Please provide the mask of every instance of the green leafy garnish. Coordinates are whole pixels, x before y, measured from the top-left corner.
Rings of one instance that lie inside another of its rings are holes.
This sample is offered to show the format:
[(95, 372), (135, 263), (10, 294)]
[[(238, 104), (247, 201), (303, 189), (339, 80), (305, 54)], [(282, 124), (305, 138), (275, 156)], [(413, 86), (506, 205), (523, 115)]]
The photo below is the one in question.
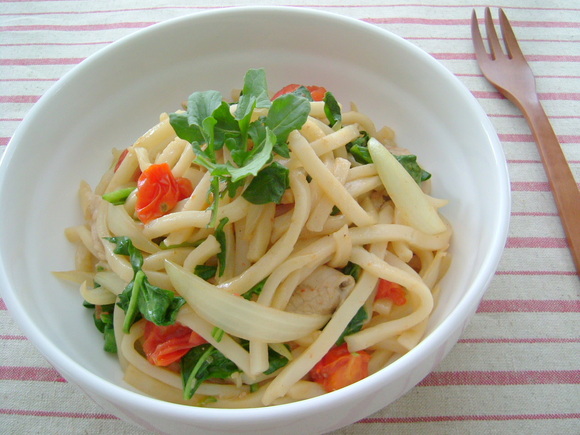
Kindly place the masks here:
[(336, 130), (340, 129), (342, 125), (342, 115), (340, 107), (337, 101), (334, 96), (331, 92), (326, 92), (324, 99), (324, 111), (327, 118), (331, 127)]
[(341, 270), (343, 274), (352, 276), (357, 282), (359, 278), (362, 268), (357, 264), (349, 261), (346, 266)]
[(196, 265), (194, 269), (194, 274), (207, 281), (212, 278), (215, 277), (217, 270), (217, 266), (209, 265)]
[(227, 358), (213, 346), (208, 343), (193, 347), (181, 360), (181, 370), (183, 386), (183, 398), (186, 400), (191, 399), (195, 392), (205, 380), (217, 378), (226, 379), (230, 377), (235, 373), (240, 371), (236, 364)]
[(114, 331), (113, 320), (114, 304), (112, 304), (97, 306), (90, 304), (85, 304), (86, 307), (94, 309), (93, 316), (95, 326), (103, 334), (104, 340), (104, 351), (111, 353), (117, 353), (117, 348)]
[(279, 204), (285, 191), (289, 188), (289, 170), (278, 162), (274, 162), (260, 171), (256, 177), (254, 177), (242, 195), (248, 201), (255, 204), (264, 204), (272, 202)]
[(143, 257), (140, 251), (134, 247), (130, 238), (122, 236), (105, 238), (116, 245), (114, 253), (128, 256), (134, 273), (133, 279), (119, 296), (118, 306), (124, 310), (126, 314), (123, 329), (124, 333), (129, 333), (131, 326), (142, 317), (158, 325), (165, 326), (173, 324), (180, 308), (186, 301), (182, 298), (177, 296), (171, 291), (159, 288), (150, 284), (146, 275), (142, 269)]
[[(287, 94), (271, 102), (268, 96), (266, 76), (263, 69), (250, 69), (245, 75), (243, 89), (234, 114), (230, 112), (230, 107), (222, 98), (221, 94), (216, 91), (194, 92), (189, 98), (187, 112), (170, 114), (170, 123), (179, 137), (190, 142), (196, 155), (195, 162), (208, 170), (212, 177), (208, 194), (212, 215), (209, 226), (216, 227), (218, 210), (220, 197), (227, 193), (232, 198), (248, 177), (254, 177), (258, 179), (245, 197), (248, 201), (260, 204), (279, 201), (281, 188), (287, 187), (287, 173), (272, 163), (275, 154), (288, 158), (289, 152), (286, 141), (291, 131), (300, 129), (305, 122), (310, 111), (309, 98), (296, 94)], [(224, 162), (218, 161), (215, 152), (226, 146), (232, 159)], [(274, 186), (271, 192), (264, 192), (255, 186), (265, 180)], [(252, 121), (252, 116), (255, 109), (268, 109), (268, 114)], [(262, 170), (267, 172), (261, 175)]]
[(242, 295), (245, 299), (250, 300), (252, 300), (253, 295), (259, 295), (261, 292), (267, 279), (268, 278), (264, 278), (264, 279), (255, 285), (249, 290)]
[[(288, 358), (273, 350), (272, 348), (268, 347), (268, 351), (269, 367), (264, 373), (264, 374), (268, 375), (273, 373), (280, 369), (288, 364)], [(290, 349), (288, 345), (284, 344), (284, 345), (289, 351)]]
[(340, 345), (345, 342), (344, 337), (355, 333), (361, 330), (365, 322), (368, 318), (368, 314), (363, 305), (357, 312), (351, 320), (337, 341), (335, 345)]
[(219, 267), (218, 270), (218, 275), (222, 276), (225, 270), (226, 264), (227, 251), (226, 240), (226, 236), (223, 229), (230, 219), (226, 218), (220, 219), (220, 221), (215, 231), (215, 236), (220, 246), (220, 251), (217, 255)]
[[(372, 163), (372, 159), (368, 150), (367, 144), (370, 136), (365, 132), (361, 132), (361, 136), (346, 145), (347, 150), (354, 158), (358, 163), (365, 164)], [(429, 179), (432, 175), (430, 173), (422, 169), (417, 162), (417, 155), (393, 155), (418, 184)]]

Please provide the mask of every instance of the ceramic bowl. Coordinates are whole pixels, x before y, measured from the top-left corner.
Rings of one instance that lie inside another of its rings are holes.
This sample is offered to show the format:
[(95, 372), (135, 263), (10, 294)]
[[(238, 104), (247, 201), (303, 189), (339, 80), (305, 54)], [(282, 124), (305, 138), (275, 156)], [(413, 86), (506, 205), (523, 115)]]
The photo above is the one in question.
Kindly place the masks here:
[[(72, 384), (76, 384), (108, 412), (157, 433), (297, 434), (327, 432), (352, 423), (384, 407), (406, 393), (439, 364), (457, 340), (476, 309), (496, 269), (505, 242), (508, 225), (510, 196), (506, 163), (498, 138), (480, 105), (458, 79), (426, 53), (405, 40), (374, 25), (343, 16), (300, 8), (272, 7), (244, 7), (197, 13), (154, 25), (122, 39), (86, 59), (54, 85), (31, 110), (14, 135), (3, 156), (0, 173), (0, 284), (5, 304), (24, 333), (54, 367)], [(442, 212), (454, 228), (451, 252), (454, 259), (442, 285), (442, 296), (430, 320), (426, 337), (416, 348), (380, 372), (341, 390), (301, 402), (263, 408), (237, 410), (196, 408), (164, 402), (143, 395), (125, 383), (116, 359), (102, 352), (102, 344), (77, 291), (52, 276), (50, 271), (71, 269), (75, 250), (64, 238), (63, 228), (82, 222), (75, 193), (82, 178), (94, 186), (110, 162), (110, 149), (126, 147), (157, 121), (160, 112), (173, 112), (192, 91), (214, 89), (228, 96), (232, 88), (240, 87), (246, 69), (265, 67), (272, 91), (288, 83), (320, 84), (332, 91), (340, 102), (356, 101), (361, 111), (371, 114), (377, 125), (388, 125), (396, 131), (398, 144), (413, 151), (433, 176), (433, 195), (451, 200)]]

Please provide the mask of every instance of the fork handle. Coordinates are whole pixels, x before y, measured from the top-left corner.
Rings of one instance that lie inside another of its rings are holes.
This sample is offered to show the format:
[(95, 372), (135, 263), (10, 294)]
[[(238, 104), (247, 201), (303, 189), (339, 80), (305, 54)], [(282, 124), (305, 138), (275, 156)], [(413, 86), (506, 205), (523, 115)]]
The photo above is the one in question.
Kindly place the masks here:
[(536, 100), (522, 104), (521, 108), (534, 136), (544, 166), (567, 239), (568, 243), (576, 268), (577, 273), (580, 273), (580, 191), (565, 157), (560, 144), (548, 118), (540, 102)]

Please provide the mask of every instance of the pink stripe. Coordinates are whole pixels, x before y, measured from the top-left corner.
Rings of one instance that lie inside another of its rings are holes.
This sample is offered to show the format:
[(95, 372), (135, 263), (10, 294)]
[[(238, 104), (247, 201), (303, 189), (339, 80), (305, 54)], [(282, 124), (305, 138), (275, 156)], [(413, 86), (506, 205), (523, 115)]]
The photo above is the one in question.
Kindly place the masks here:
[(539, 270), (527, 271), (525, 270), (521, 271), (513, 270), (508, 271), (497, 271), (495, 275), (505, 275), (512, 276), (510, 275), (519, 276), (575, 276), (578, 274), (573, 271), (545, 271)]
[(67, 382), (54, 368), (32, 367), (2, 366), (0, 366), (0, 379), (3, 380), (32, 381), (57, 382)]
[(506, 248), (567, 248), (568, 246), (565, 238), (547, 237), (509, 237), (506, 244)]
[(511, 215), (514, 216), (526, 216), (545, 217), (549, 217), (558, 216), (558, 213), (546, 212), (529, 212), (523, 211), (521, 212), (512, 212)]
[(7, 340), (7, 341), (11, 340), (24, 341), (28, 339), (24, 336), (20, 335), (0, 335), (0, 340)]
[(417, 385), (424, 387), (441, 386), (476, 385), (491, 385), (495, 386), (516, 385), (557, 384), (580, 384), (580, 370), (566, 370), (538, 371), (531, 370), (527, 371), (465, 371), (443, 372), (433, 372)]
[[(549, 62), (580, 62), (580, 55), (554, 55), (532, 54), (526, 54), (525, 57), (528, 62), (535, 61), (540, 62), (544, 61)], [(462, 52), (455, 53), (454, 51), (450, 53), (429, 53), (434, 57), (439, 60), (475, 60), (475, 54), (471, 52), (466, 53)]]
[(550, 187), (548, 182), (511, 182), (511, 191), (536, 192), (550, 192)]
[(459, 421), (484, 421), (539, 420), (580, 419), (580, 413), (561, 413), (559, 414), (528, 414), (506, 415), (461, 415), (439, 416), (411, 417), (373, 417), (360, 420), (357, 424), (362, 424), (379, 423), (383, 424), (388, 423), (396, 424), (403, 423), (425, 423), (436, 422)]
[[(375, 24), (413, 24), (436, 25), (465, 26), (470, 25), (470, 19), (435, 19), (411, 17), (381, 17), (379, 18), (364, 18), (363, 21)], [(570, 28), (578, 28), (580, 22), (536, 21), (516, 21), (510, 20), (512, 27), (527, 27)]]
[[(580, 93), (539, 93), (539, 100), (551, 100), (576, 101), (580, 100)], [(493, 99), (501, 99), (506, 98), (498, 91), (472, 91), (472, 93), (476, 98)]]
[(77, 64), (81, 62), (85, 58), (25, 58), (23, 59), (0, 59), (0, 66), (11, 66), (13, 65), (18, 66), (41, 65), (64, 65)]
[(477, 313), (503, 313), (508, 312), (531, 313), (580, 313), (580, 300), (482, 300), (477, 310)]
[(7, 310), (7, 308), (2, 298), (0, 298), (0, 310)]
[[(534, 137), (530, 134), (498, 134), (498, 136), (502, 142), (534, 142)], [(568, 143), (580, 143), (580, 135), (558, 135), (558, 138), (561, 144)]]
[(0, 409), (0, 414), (7, 415), (29, 416), (40, 417), (54, 417), (69, 418), (92, 419), (100, 419), (117, 420), (117, 417), (109, 414), (99, 413), (90, 413), (68, 412), (51, 411), (33, 410), (7, 409)]
[(30, 104), (35, 103), (39, 100), (40, 97), (35, 95), (9, 95), (7, 96), (0, 96), (0, 103), (26, 103)]
[(0, 32), (13, 31), (90, 31), (94, 31), (129, 28), (144, 28), (155, 24), (155, 22), (122, 22), (118, 23), (91, 24), (77, 25), (32, 25), (10, 26), (0, 26)]
[(543, 344), (558, 343), (562, 344), (571, 343), (580, 343), (580, 338), (516, 338), (512, 339), (506, 338), (476, 338), (472, 339), (460, 339), (457, 343), (472, 344), (502, 344), (506, 343), (515, 344)]
[[(0, 146), (6, 146), (9, 142), (10, 138), (8, 137), (0, 137)], [(2, 304), (0, 302), (0, 310), (2, 309), (6, 309), (4, 308), (6, 307), (2, 308)]]
[[(547, 192), (551, 191), (550, 186), (548, 182), (511, 182), (511, 191), (538, 192)], [(580, 183), (577, 183), (577, 184), (580, 189)]]

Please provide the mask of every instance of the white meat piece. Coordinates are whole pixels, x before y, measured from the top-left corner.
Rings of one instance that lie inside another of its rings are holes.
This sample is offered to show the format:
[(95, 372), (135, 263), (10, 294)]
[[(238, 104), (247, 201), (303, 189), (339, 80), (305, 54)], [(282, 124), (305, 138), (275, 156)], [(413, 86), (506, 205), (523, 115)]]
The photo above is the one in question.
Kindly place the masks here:
[(327, 266), (322, 266), (314, 270), (314, 272), (297, 286), (286, 307), (286, 311), (301, 314), (332, 314), (339, 305), (348, 295), (355, 285), (355, 281), (352, 276), (346, 275), (335, 269)]

